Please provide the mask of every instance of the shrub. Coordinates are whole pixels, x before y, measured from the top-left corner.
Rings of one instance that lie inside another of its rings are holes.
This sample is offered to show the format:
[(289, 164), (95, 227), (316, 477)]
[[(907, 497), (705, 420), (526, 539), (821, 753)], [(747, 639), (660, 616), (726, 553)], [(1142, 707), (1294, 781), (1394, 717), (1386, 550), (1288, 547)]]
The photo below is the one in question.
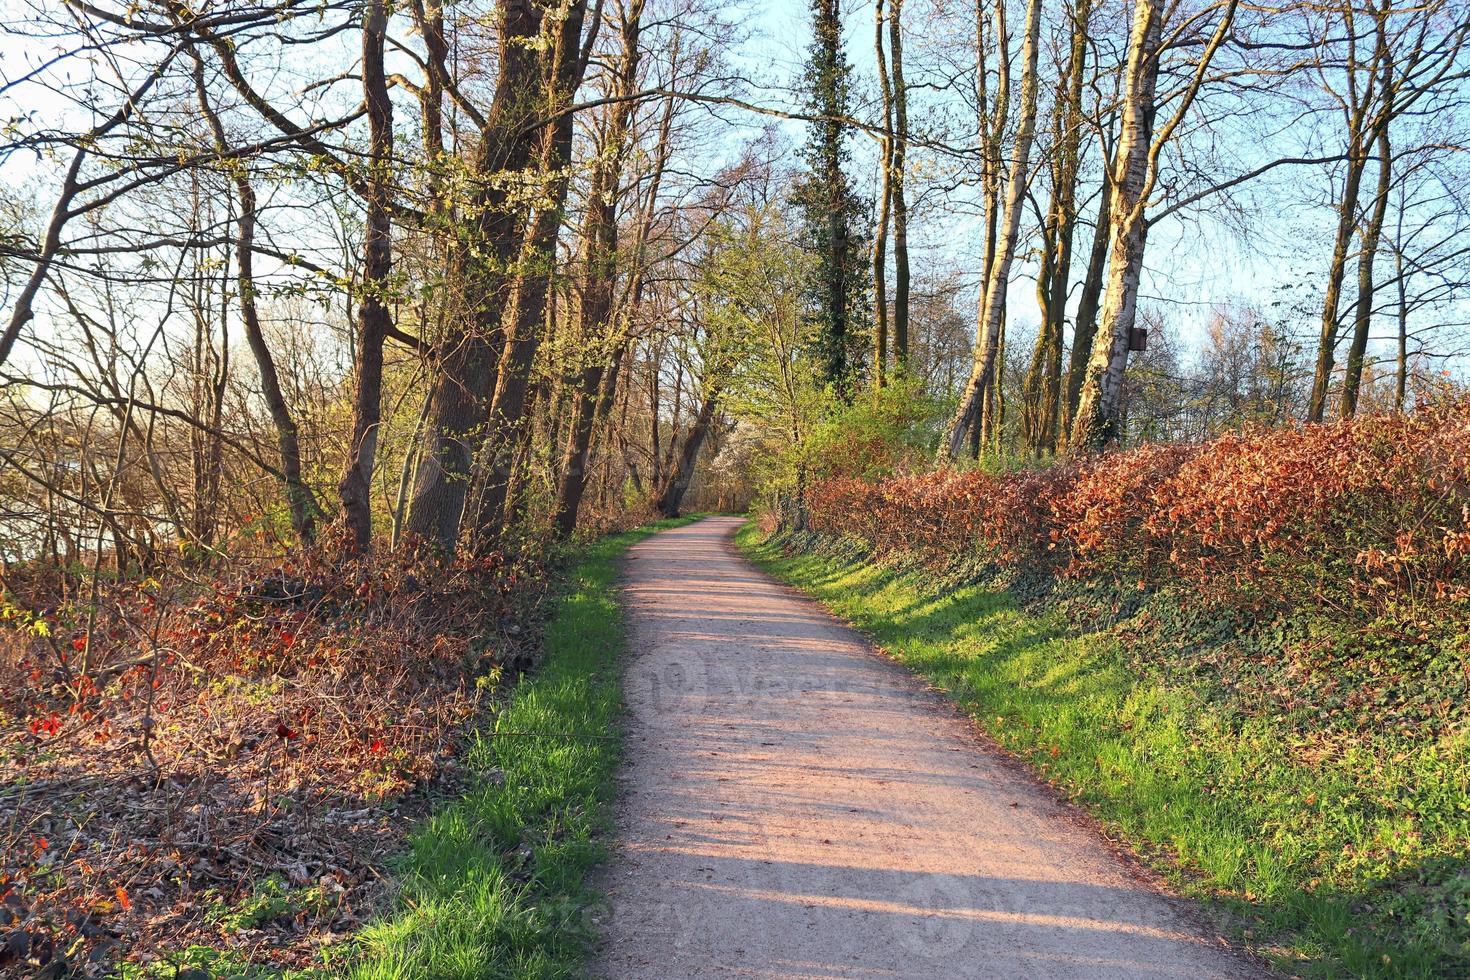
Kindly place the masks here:
[(1424, 405), (1410, 415), (1370, 415), (1338, 422), (1269, 430), (1251, 427), (1199, 445), (1146, 445), (1056, 466), (995, 473), (947, 470), (871, 481), (847, 474), (816, 484), (805, 494), (811, 529), (857, 539), (879, 556), (905, 554), (932, 566), (1000, 565), (1015, 573), (1042, 572), (1073, 577), (1106, 576), (1151, 584), (1181, 583), (1196, 600), (1245, 610), (1265, 607), (1318, 609), (1359, 625), (1388, 620), (1414, 626), (1470, 613), (1470, 399)]
[(1230, 434), (1208, 444), (1156, 490), (1147, 530), (1169, 544), (1173, 573), (1216, 599), (1245, 607), (1274, 603), (1323, 606), (1367, 620), (1404, 606), (1464, 598), (1470, 559), (1463, 546), (1466, 508), (1470, 503), (1470, 403), (1462, 401), (1426, 407), (1410, 416), (1375, 415), (1323, 425)]
[(934, 566), (977, 562), (1002, 565), (1047, 561), (1049, 539), (1048, 512), (1052, 501), (1066, 488), (1074, 474), (1071, 466), (1003, 474), (949, 470), (899, 477), (875, 483), (849, 477), (825, 482), (810, 489), (806, 498), (810, 527), (816, 532), (857, 538), (878, 555), (906, 553)]
[(1145, 582), (1157, 562), (1168, 554), (1147, 526), (1156, 504), (1155, 491), (1200, 451), (1195, 445), (1146, 445), (1127, 452), (1117, 452), (1093, 457), (1078, 466), (1076, 477), (1066, 493), (1058, 495), (1052, 503), (1050, 538), (1065, 561), (1064, 574), (1075, 577), (1095, 574), (1132, 575)]

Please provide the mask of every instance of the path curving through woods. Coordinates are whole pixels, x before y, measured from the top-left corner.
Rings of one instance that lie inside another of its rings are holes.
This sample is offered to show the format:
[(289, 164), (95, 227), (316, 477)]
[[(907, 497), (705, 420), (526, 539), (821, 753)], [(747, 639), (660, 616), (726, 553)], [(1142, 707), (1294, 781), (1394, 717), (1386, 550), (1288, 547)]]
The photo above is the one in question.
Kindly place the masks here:
[(970, 723), (936, 693), (817, 606), (754, 568), (733, 549), (737, 518), (712, 518), (653, 536), (630, 550), (624, 589), (631, 649), (625, 688), (629, 716), (616, 845), (599, 884), (606, 898), (598, 916), (604, 937), (591, 971), (606, 978), (764, 977), (1002, 977), (1237, 978), (1261, 975), (1110, 849), (1080, 816), (979, 737)]

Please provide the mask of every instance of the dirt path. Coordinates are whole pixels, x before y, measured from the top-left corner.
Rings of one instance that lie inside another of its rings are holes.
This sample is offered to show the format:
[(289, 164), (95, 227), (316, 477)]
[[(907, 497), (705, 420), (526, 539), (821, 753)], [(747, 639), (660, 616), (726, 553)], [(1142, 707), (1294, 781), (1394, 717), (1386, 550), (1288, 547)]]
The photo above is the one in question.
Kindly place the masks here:
[(738, 519), (716, 518), (654, 536), (631, 550), (626, 589), (634, 652), (625, 687), (631, 715), (617, 847), (602, 880), (604, 941), (592, 971), (613, 978), (732, 976), (773, 977), (1247, 977), (1257, 972), (1206, 936), (1176, 904), (1140, 881), (1075, 814), (979, 740), (968, 722), (906, 671), (876, 654), (857, 634), (743, 561), (730, 544)]

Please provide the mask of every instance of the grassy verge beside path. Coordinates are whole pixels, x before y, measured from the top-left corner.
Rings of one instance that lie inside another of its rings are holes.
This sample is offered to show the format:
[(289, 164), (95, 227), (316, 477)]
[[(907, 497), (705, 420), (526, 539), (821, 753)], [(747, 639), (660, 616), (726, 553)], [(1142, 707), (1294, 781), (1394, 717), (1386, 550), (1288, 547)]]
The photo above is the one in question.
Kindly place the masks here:
[(585, 954), (590, 933), (587, 913), (595, 896), (587, 889), (586, 874), (602, 853), (597, 834), (606, 828), (619, 744), (617, 740), (621, 690), (618, 660), (625, 643), (617, 592), (617, 559), (628, 546), (658, 530), (687, 523), (693, 518), (667, 521), (591, 543), (571, 572), (546, 629), (542, 665), (515, 684), (489, 730), (479, 733), (463, 762), (477, 777), (471, 790), (439, 809), (413, 836), (400, 876), (403, 885), (397, 912), (364, 930), (347, 974), (361, 980), (417, 978), (557, 977), (573, 975)]
[(1470, 977), (1470, 803), (1467, 787), (1470, 741), (1463, 732), (1439, 743), (1406, 748), (1386, 762), (1370, 745), (1362, 753), (1305, 762), (1269, 716), (1243, 720), (1217, 708), (1205, 690), (1142, 671), (1113, 634), (1072, 631), (1061, 614), (1043, 607), (1023, 608), (1008, 595), (976, 586), (938, 589), (932, 580), (816, 553), (789, 554), (748, 525), (736, 540), (746, 555), (772, 575), (809, 593), (968, 710), (985, 730), (1136, 848), (1184, 893), (1205, 901), (1245, 943), (1273, 957), (1285, 970), (1312, 977)]

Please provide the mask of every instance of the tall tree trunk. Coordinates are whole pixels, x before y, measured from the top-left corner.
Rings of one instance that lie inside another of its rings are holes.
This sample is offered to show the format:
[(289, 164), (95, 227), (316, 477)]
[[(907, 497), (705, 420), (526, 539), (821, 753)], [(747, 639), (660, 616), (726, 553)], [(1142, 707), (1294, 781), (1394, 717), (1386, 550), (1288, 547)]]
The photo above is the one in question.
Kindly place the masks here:
[(384, 55), (388, 0), (367, 0), (362, 31), (362, 71), (365, 103), (369, 122), (369, 169), (364, 240), (363, 295), (359, 304), (353, 403), (353, 419), (347, 467), (339, 485), (339, 495), (348, 534), (347, 548), (360, 553), (370, 548), (372, 535), (371, 488), (380, 428), (384, 341), (392, 320), (388, 305), (389, 278), (392, 270), (392, 248), (390, 216), (393, 142), (392, 107), (384, 71)]
[(875, 55), (881, 100), (883, 105), (885, 134), (880, 141), (880, 178), (879, 207), (872, 249), (875, 328), (873, 378), (875, 389), (885, 383), (889, 329), (888, 314), (886, 253), (890, 206), (893, 195), (893, 101), (884, 46), (884, 0), (875, 0)]
[(1073, 8), (1072, 43), (1065, 72), (1058, 80), (1052, 122), (1051, 193), (1047, 219), (1044, 224), (1041, 268), (1036, 279), (1041, 324), (1023, 392), (1023, 436), (1030, 450), (1039, 454), (1055, 449), (1060, 408), (1062, 353), (1076, 216), (1076, 186), (1079, 174), (1082, 127), (1082, 96), (1085, 73), (1091, 0), (1077, 0)]
[(1085, 372), (1072, 434), (1072, 448), (1079, 451), (1097, 450), (1116, 438), (1118, 403), (1128, 351), (1130, 333), (1135, 323), (1137, 295), (1143, 264), (1147, 230), (1144, 195), (1149, 176), (1150, 151), (1156, 108), (1155, 99), (1162, 20), (1159, 0), (1139, 0), (1136, 7), (1126, 71), (1122, 124), (1113, 179), (1111, 209), (1112, 249), (1106, 290), (1102, 308), (1102, 329), (1095, 338)]
[(997, 369), (992, 372), (991, 381), (982, 404), (980, 431), (984, 444), (990, 451), (998, 453), (1002, 447), (1006, 410), (1003, 368), (1005, 361), (1006, 327), (1005, 307), (1003, 302), (1000, 328), (996, 345), (996, 357)]
[(427, 165), (427, 181), (431, 212), (442, 212), (445, 202), (442, 195), (444, 168), (443, 100), (445, 91), (450, 84), (448, 63), (449, 49), (445, 35), (442, 0), (411, 0), (410, 6), (416, 28), (423, 40), (427, 54), (425, 83), (420, 94), (423, 140)]
[(681, 426), (685, 389), (684, 390), (685, 374), (682, 361), (676, 360), (675, 382), (672, 399), (670, 399), (671, 411), (668, 446), (662, 450), (662, 455), (654, 471), (660, 478), (655, 480), (656, 486), (660, 484), (661, 475), (672, 471), (677, 448), (677, 435)]
[[(501, 325), (513, 280), (511, 270), (525, 231), (523, 207), (513, 197), (516, 181), (492, 178), (496, 175), (524, 172), (533, 155), (542, 128), (529, 123), (543, 114), (543, 45), (539, 41), (545, 9), (536, 3), (519, 0), (498, 6), (501, 59), (496, 87), (471, 167), (477, 178), (470, 206), (469, 241), (452, 244), (451, 277), (464, 301), (450, 321), (450, 334), (438, 345), (441, 352), (430, 393), (431, 407), (427, 443), (407, 521), (407, 530), (451, 552), (457, 543), (478, 442), (487, 419), (501, 338)], [(585, 0), (567, 0), (572, 8)]]
[(1357, 204), (1365, 164), (1362, 158), (1362, 145), (1350, 148), (1343, 194), (1339, 202), (1339, 215), (1328, 273), (1313, 382), (1308, 404), (1307, 421), (1318, 422), (1323, 420), (1334, 366), (1341, 295), (1356, 220)]
[(987, 278), (972, 370), (942, 446), (943, 452), (951, 459), (959, 458), (968, 430), (979, 423), (982, 395), (992, 384), (996, 373), (1005, 294), (1015, 250), (1034, 137), (1038, 97), (1037, 68), (1041, 0), (1032, 0), (1028, 5), (1022, 54), (1021, 113), (1007, 184), (1001, 231)]
[(1398, 242), (1402, 240), (1402, 229), (1395, 245), (1396, 282), (1397, 286), (1397, 344), (1395, 406), (1397, 411), (1401, 413), (1405, 410), (1406, 404), (1408, 373), (1408, 316), (1409, 310), (1407, 298), (1406, 272), (1402, 254)]
[(489, 413), (489, 429), (484, 446), (474, 535), (479, 547), (490, 547), (499, 539), (507, 520), (506, 506), (519, 431), (527, 425), (528, 393), (532, 367), (547, 329), (547, 309), (556, 263), (556, 249), (569, 187), (569, 164), (574, 130), (572, 113), (567, 110), (584, 75), (600, 17), (595, 14), (586, 41), (582, 37), (585, 3), (572, 3), (557, 33), (552, 73), (547, 80), (547, 103), (563, 110), (540, 134), (539, 171), (548, 184), (542, 204), (537, 208), (521, 253), (511, 315)]
[(981, 187), (983, 202), (983, 261), (980, 299), (982, 303), (995, 259), (1001, 207), (1002, 178), (1004, 169), (1002, 157), (1002, 141), (1008, 123), (1010, 96), (1010, 49), (1005, 4), (992, 4), (997, 51), (997, 82), (992, 105), (989, 97), (985, 31), (987, 21), (984, 0), (976, 0), (977, 124), (980, 134), (981, 164)]
[(587, 477), (587, 465), (590, 454), (591, 437), (602, 391), (605, 366), (597, 362), (583, 369), (575, 386), (570, 416), (570, 426), (560, 468), (555, 520), (555, 526), (559, 534), (565, 538), (574, 532)]
[(662, 443), (660, 427), (661, 409), (659, 390), (660, 358), (651, 342), (647, 364), (648, 372), (648, 386), (650, 421), (649, 446), (650, 454), (650, 480), (654, 487), (660, 486), (662, 477)]
[[(1376, 18), (1375, 49), (1365, 84), (1360, 90), (1355, 84), (1348, 87), (1348, 158), (1343, 190), (1338, 206), (1338, 218), (1326, 284), (1313, 383), (1309, 398), (1307, 417), (1308, 422), (1320, 422), (1324, 418), (1335, 361), (1342, 291), (1353, 237), (1358, 226), (1358, 208), (1362, 181), (1368, 162), (1369, 144), (1373, 141), (1371, 111), (1377, 92), (1381, 69), (1385, 85), (1388, 80), (1386, 14)], [(1350, 51), (1356, 53), (1356, 40), (1349, 13), (1348, 26)], [(1377, 124), (1387, 127), (1388, 117), (1385, 113)], [(1359, 65), (1349, 63), (1348, 72), (1355, 73)]]
[(253, 268), (254, 237), (256, 218), (256, 199), (248, 178), (242, 174), (237, 178), (240, 213), (238, 224), (237, 266), (243, 328), (259, 372), (264, 399), (277, 434), (285, 491), (293, 529), (301, 540), (310, 541), (315, 535), (316, 500), (303, 478), (298, 427), (282, 392), (275, 363), (258, 316)]
[(844, 169), (849, 69), (843, 49), (842, 14), (840, 0), (813, 0), (813, 38), (806, 75), (810, 111), (813, 117), (806, 154), (810, 172), (803, 181), (801, 199), (808, 231), (819, 259), (814, 286), (819, 298), (820, 317), (817, 338), (823, 380), (847, 400), (852, 394), (853, 373), (861, 367), (852, 361), (853, 328), (850, 295), (860, 275), (861, 257), (855, 252), (852, 219), (853, 199)]
[(1137, 0), (1125, 78), (1122, 127), (1113, 182), (1112, 219), (1113, 241), (1107, 288), (1102, 309), (1102, 327), (1095, 338), (1082, 388), (1070, 443), (1074, 452), (1098, 451), (1117, 438), (1119, 404), (1136, 310), (1148, 227), (1146, 211), (1149, 195), (1157, 176), (1158, 156), (1192, 105), (1216, 52), (1228, 37), (1239, 0), (1227, 0), (1216, 29), (1199, 56), (1191, 82), (1176, 99), (1174, 113), (1154, 137), (1155, 102), (1162, 30), (1161, 0)]
[(1063, 324), (1056, 308), (1064, 308), (1066, 293), (1065, 272), (1058, 268), (1056, 253), (1059, 249), (1056, 215), (1048, 217), (1042, 232), (1043, 242), (1036, 284), (1038, 303), (1042, 313), (1037, 336), (1023, 384), (1021, 400), (1021, 439), (1026, 451), (1039, 455), (1053, 448), (1056, 415), (1057, 376), (1060, 372)]
[(1080, 293), (1066, 380), (1063, 433), (1059, 433), (1059, 439), (1070, 434), (1076, 414), (1087, 364), (1096, 333), (1099, 304), (1105, 282), (1111, 225), (1111, 175), (1112, 160), (1107, 158), (1105, 147), (1104, 174), (1099, 194), (1099, 203), (1087, 269)]

